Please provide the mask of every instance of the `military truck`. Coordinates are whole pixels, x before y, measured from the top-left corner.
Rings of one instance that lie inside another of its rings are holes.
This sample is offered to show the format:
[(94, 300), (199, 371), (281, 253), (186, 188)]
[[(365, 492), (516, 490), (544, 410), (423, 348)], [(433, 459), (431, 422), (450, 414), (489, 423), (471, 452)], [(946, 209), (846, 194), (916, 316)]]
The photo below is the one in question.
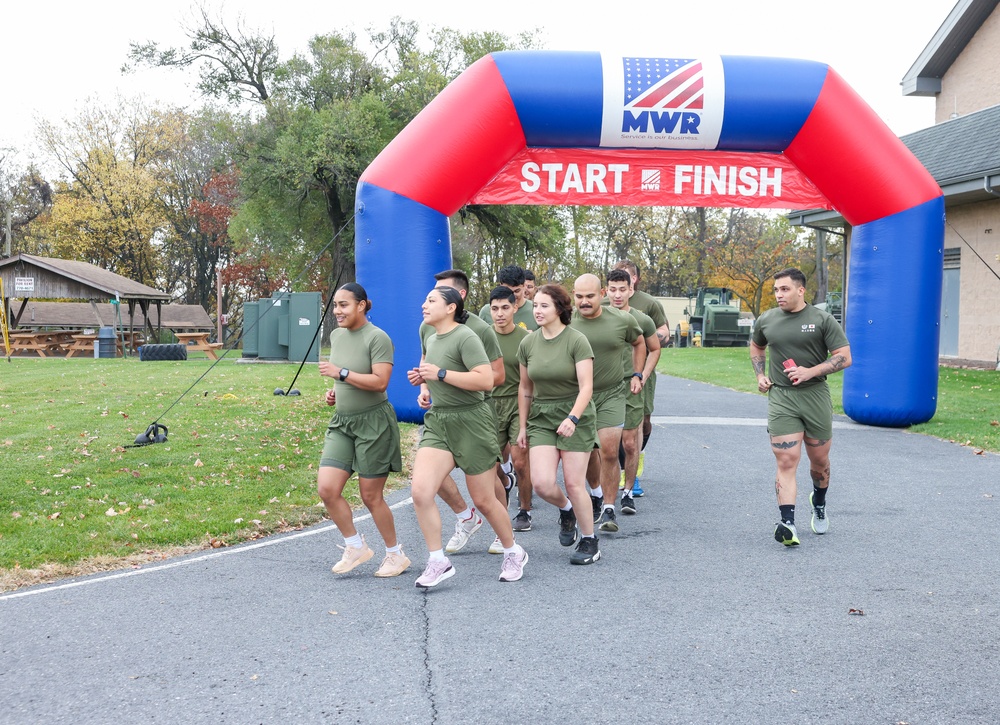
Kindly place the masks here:
[(753, 319), (741, 314), (738, 302), (733, 300), (733, 294), (730, 289), (717, 287), (697, 288), (695, 295), (689, 298), (689, 306), (684, 309), (685, 318), (675, 327), (674, 340), (674, 347), (686, 347), (698, 345), (705, 347), (724, 346), (748, 346)]

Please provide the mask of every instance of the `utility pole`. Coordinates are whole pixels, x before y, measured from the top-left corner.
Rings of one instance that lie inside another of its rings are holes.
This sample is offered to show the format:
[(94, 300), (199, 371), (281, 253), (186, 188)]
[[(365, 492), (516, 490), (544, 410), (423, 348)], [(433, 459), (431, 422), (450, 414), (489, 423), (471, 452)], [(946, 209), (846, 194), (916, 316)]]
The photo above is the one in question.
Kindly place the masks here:
[(10, 258), (12, 246), (11, 242), (12, 230), (12, 220), (10, 207), (6, 210), (5, 229), (6, 232), (5, 237), (5, 251), (4, 258)]

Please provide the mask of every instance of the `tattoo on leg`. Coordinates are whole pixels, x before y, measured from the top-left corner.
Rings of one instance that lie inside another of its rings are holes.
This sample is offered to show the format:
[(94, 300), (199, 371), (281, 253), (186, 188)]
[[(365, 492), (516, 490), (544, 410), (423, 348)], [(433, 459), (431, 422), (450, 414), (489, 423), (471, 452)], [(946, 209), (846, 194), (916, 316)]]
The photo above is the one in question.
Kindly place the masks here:
[(826, 444), (831, 440), (829, 439), (819, 439), (813, 442), (811, 442), (807, 439), (804, 441), (807, 446), (814, 447), (821, 447)]
[(828, 466), (823, 470), (810, 470), (810, 475), (812, 479), (814, 486), (818, 488), (824, 488), (829, 484), (830, 476), (830, 467)]
[(776, 493), (780, 493), (781, 489), (780, 479), (776, 478), (775, 483), (775, 489)]
[(799, 441), (795, 440), (789, 441), (776, 441), (772, 440), (771, 444), (773, 448), (780, 449), (788, 449), (798, 446)]

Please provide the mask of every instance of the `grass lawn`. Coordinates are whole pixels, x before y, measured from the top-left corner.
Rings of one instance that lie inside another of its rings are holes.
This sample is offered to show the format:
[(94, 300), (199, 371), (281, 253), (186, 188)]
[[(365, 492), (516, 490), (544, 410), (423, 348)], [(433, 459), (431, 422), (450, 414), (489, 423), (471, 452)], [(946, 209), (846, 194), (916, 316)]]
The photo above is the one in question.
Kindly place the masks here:
[[(0, 591), (56, 577), (147, 561), (188, 550), (226, 545), (317, 522), (326, 515), (315, 491), (315, 479), (325, 428), (331, 412), (322, 399), (327, 384), (309, 364), (296, 382), (302, 397), (273, 396), (274, 388), (287, 388), (298, 366), (287, 364), (239, 364), (227, 357), (196, 384), (211, 362), (194, 357), (184, 362), (141, 362), (134, 359), (62, 359), (12, 358), (10, 363), (0, 361)], [(169, 429), (168, 442), (142, 447), (129, 446), (159, 416)], [(404, 462), (411, 447), (416, 426), (403, 425)], [(347, 489), (353, 504), (360, 505), (355, 478)], [(409, 470), (389, 480), (392, 486), (409, 480)], [(166, 410), (193, 384), (191, 391), (165, 415)]]
[[(909, 427), (910, 431), (931, 435), (978, 449), (1000, 453), (1000, 372), (940, 367), (938, 404), (935, 416), (929, 422)], [(757, 392), (756, 380), (749, 362), (748, 348), (668, 348), (662, 352), (658, 370), (678, 377), (709, 383), (744, 392)], [(836, 412), (843, 413), (842, 400), (843, 374), (828, 376)]]

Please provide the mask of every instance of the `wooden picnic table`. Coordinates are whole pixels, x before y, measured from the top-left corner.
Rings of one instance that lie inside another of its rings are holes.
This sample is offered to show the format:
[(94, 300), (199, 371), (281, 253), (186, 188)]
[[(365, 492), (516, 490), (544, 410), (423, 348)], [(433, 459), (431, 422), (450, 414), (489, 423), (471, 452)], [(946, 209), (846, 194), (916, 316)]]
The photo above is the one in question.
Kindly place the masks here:
[(87, 353), (91, 358), (93, 355), (95, 341), (97, 338), (97, 334), (73, 334), (71, 343), (66, 348), (66, 357), (71, 358), (77, 353)]
[(191, 349), (205, 352), (208, 357), (213, 360), (218, 360), (217, 350), (222, 347), (220, 343), (209, 343), (210, 332), (191, 332), (187, 333), (174, 333), (179, 343), (186, 345)]
[[(79, 353), (84, 353), (92, 358), (94, 350), (95, 342), (98, 338), (98, 334), (79, 333), (81, 334), (73, 334), (71, 342), (63, 345), (67, 358), (73, 357)], [(116, 346), (118, 355), (124, 355), (122, 344), (122, 336), (123, 334), (130, 349), (134, 349), (136, 345), (141, 344), (144, 338), (141, 332), (136, 331), (132, 333), (126, 332), (119, 332), (116, 338)]]
[(55, 331), (24, 331), (11, 333), (10, 337), (12, 354), (18, 351), (27, 352), (36, 352), (40, 357), (45, 358), (49, 355), (61, 353), (63, 346), (71, 342), (74, 331), (66, 330), (59, 330)]

